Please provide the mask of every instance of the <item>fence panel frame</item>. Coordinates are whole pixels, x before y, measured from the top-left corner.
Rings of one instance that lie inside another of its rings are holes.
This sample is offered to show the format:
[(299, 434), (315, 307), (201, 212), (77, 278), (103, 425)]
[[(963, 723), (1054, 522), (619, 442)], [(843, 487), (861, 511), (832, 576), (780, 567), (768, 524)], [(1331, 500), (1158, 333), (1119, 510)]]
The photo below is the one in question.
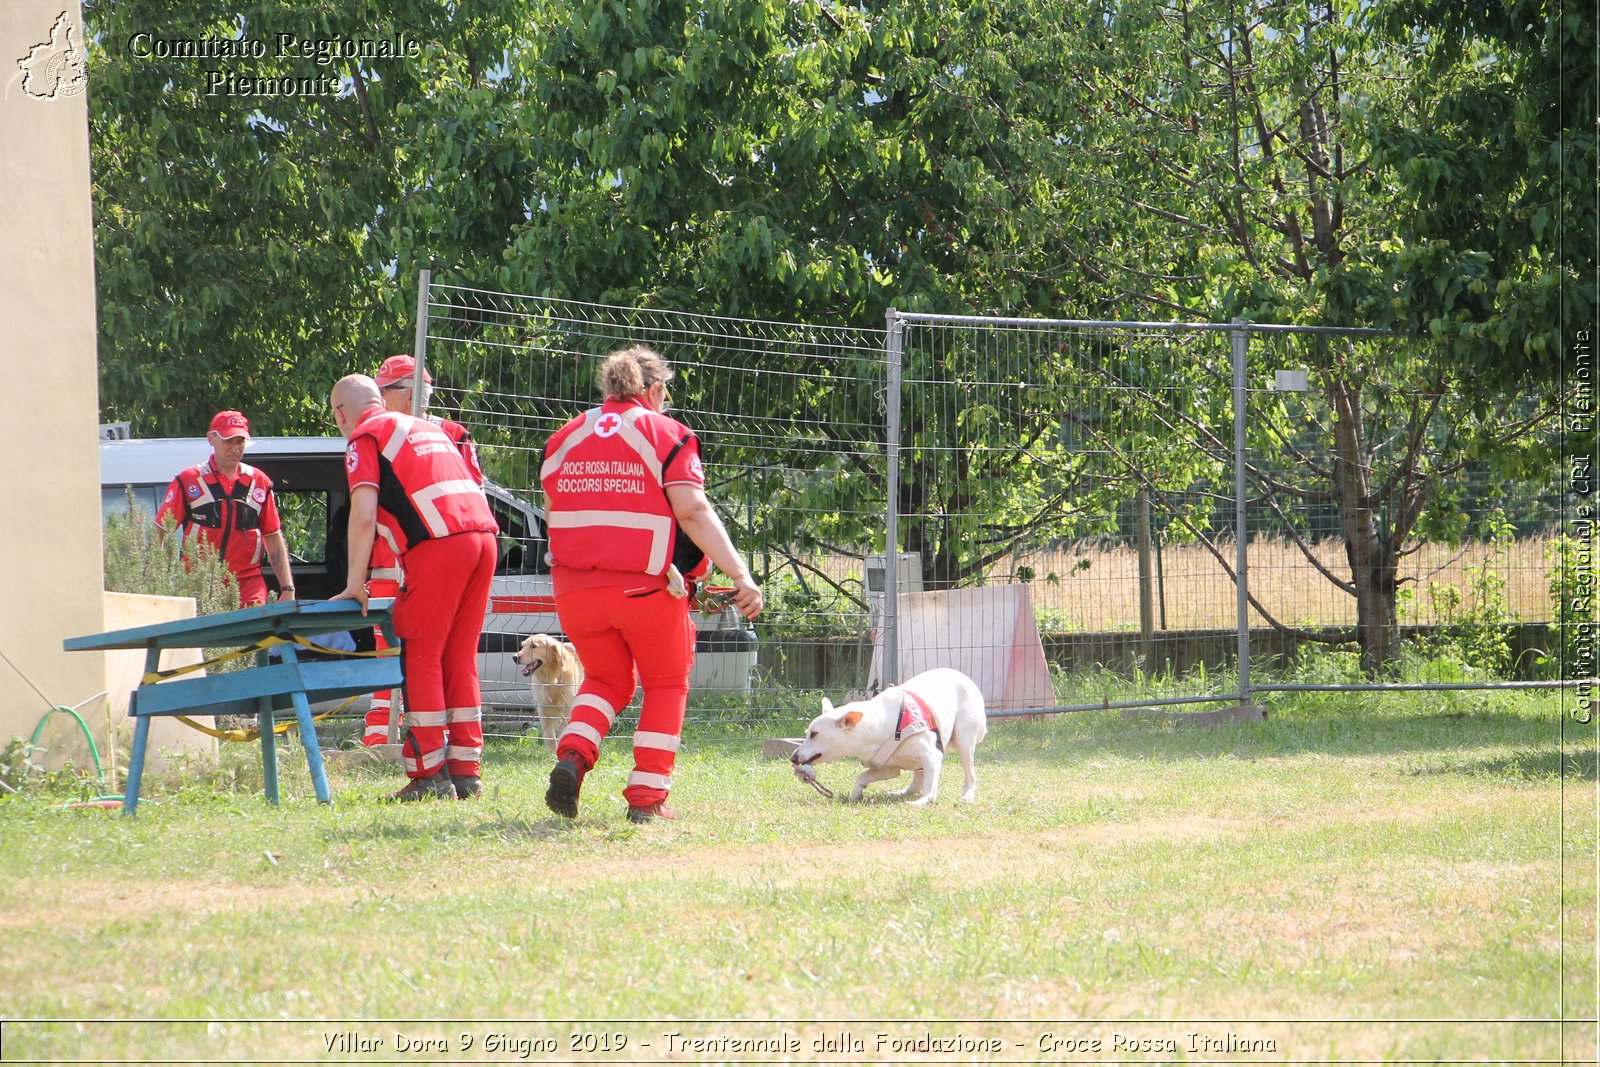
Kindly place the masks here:
[[(1260, 693), (1484, 691), (1568, 688), (1585, 684), (1577, 680), (1508, 680), (1485, 682), (1399, 681), (1311, 684), (1256, 682), (1251, 678), (1251, 640), (1248, 548), (1250, 539), (1248, 466), (1249, 392), (1249, 362), (1252, 336), (1279, 334), (1357, 338), (1401, 338), (1389, 332), (1372, 328), (1259, 324), (1238, 317), (1227, 323), (1200, 323), (1026, 318), (909, 312), (890, 309), (888, 340), (897, 374), (902, 360), (905, 328), (916, 324), (966, 326), (977, 328), (1011, 327), (1095, 331), (1171, 331), (1175, 333), (1226, 332), (1230, 339), (1234, 422), (1233, 457), (1236, 557), (1235, 568), (1238, 692), (1200, 696), (1057, 706), (1031, 713), (1050, 713), (1232, 701), (1249, 706)], [(896, 497), (892, 495), (884, 502), (887, 549), (886, 574), (895, 575), (898, 553)], [(886, 634), (898, 633), (899, 598), (887, 597), (884, 610)], [(904, 403), (904, 389), (890, 390), (891, 424), (897, 431), (902, 419), (893, 406)], [(892, 682), (898, 661), (885, 656), (886, 685)], [(898, 456), (898, 434), (891, 440)]]
[[(982, 329), (1072, 330), (1090, 333), (1143, 332), (1181, 335), (1226, 334), (1230, 345), (1234, 439), (1232, 456), (1235, 556), (1233, 567), (1238, 684), (1226, 692), (1075, 703), (1006, 714), (1040, 714), (1225, 703), (1251, 705), (1259, 694), (1330, 691), (1345, 692), (1396, 692), (1554, 688), (1582, 684), (1574, 681), (1412, 682), (1363, 681), (1358, 683), (1297, 684), (1255, 679), (1252, 675), (1252, 629), (1250, 623), (1250, 483), (1247, 475), (1250, 416), (1249, 362), (1255, 337), (1274, 333), (1360, 337), (1392, 337), (1379, 330), (1333, 327), (1303, 327), (1252, 323), (1239, 318), (1227, 323), (1160, 322), (1120, 320), (1049, 319), (909, 312), (891, 308), (886, 311), (882, 348), (887, 379), (881, 392), (882, 448), (887, 467), (883, 481), (884, 591), (878, 621), (884, 654), (878, 686), (897, 683), (902, 632), (899, 580), (903, 530), (897, 505), (901, 489), (902, 439), (907, 391), (905, 368), (907, 329), (921, 324)], [(429, 314), (436, 286), (429, 269), (418, 273), (415, 355), (417, 385), (428, 371), (430, 339), (438, 326)], [(651, 314), (682, 314), (694, 319), (706, 317), (646, 308), (614, 308), (618, 321)], [(804, 323), (776, 324), (802, 330), (817, 328)], [(414, 390), (414, 405), (421, 405), (424, 389)], [(438, 289), (477, 291), (446, 284)], [(533, 299), (516, 294), (494, 294), (517, 299)]]

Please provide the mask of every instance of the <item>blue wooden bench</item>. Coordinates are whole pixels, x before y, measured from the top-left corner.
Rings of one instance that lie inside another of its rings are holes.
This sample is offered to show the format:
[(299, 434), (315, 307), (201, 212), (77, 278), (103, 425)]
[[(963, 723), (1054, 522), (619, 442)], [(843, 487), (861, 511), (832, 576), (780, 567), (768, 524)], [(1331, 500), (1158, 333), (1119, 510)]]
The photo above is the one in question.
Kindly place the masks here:
[[(277, 713), (293, 710), (319, 802), (331, 802), (323, 760), (314, 730), (310, 704), (403, 686), (402, 664), (397, 654), (302, 660), (299, 651), (315, 641), (315, 635), (374, 626), (382, 626), (393, 645), (389, 599), (373, 600), (365, 617), (353, 601), (285, 602), (172, 622), (66, 639), (64, 649), (86, 651), (146, 648), (145, 678), (130, 699), (129, 713), (136, 723), (122, 810), (128, 815), (136, 813), (151, 717), (162, 715), (258, 715), (266, 798), (275, 805), (279, 801), (274, 719)], [(255, 648), (255, 666), (223, 673), (159, 680), (160, 656), (164, 650), (184, 648)]]

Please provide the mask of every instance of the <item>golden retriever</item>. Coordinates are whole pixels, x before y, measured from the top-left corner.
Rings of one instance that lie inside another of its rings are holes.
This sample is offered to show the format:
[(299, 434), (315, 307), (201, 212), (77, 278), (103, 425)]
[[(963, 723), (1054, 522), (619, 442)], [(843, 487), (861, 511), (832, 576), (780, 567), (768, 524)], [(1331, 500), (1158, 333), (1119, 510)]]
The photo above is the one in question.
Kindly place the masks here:
[(542, 733), (546, 746), (552, 754), (556, 751), (557, 741), (568, 720), (571, 708), (584, 677), (584, 671), (573, 645), (545, 634), (535, 634), (526, 638), (514, 658), (530, 681), (534, 703), (538, 706)]

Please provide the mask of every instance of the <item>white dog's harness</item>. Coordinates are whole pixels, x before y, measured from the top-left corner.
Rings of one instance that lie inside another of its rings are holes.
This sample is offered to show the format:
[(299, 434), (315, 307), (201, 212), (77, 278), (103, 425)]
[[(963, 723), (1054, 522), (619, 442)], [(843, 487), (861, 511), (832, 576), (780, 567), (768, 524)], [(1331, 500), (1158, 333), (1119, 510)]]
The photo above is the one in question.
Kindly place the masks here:
[(885, 740), (868, 760), (864, 761), (865, 765), (871, 768), (881, 767), (887, 764), (903, 741), (923, 732), (932, 731), (937, 748), (942, 752), (944, 747), (935, 716), (924, 700), (907, 689), (903, 689), (903, 706), (893, 736)]

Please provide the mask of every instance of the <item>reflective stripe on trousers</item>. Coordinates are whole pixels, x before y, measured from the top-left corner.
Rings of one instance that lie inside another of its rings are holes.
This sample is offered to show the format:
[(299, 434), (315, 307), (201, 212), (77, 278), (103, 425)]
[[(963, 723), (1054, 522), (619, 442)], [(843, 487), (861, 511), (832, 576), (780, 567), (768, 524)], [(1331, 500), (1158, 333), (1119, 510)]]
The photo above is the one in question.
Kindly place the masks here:
[(634, 746), (634, 771), (623, 793), (631, 806), (647, 806), (668, 796), (687, 701), (689, 673), (693, 662), (695, 629), (689, 617), (687, 602), (660, 591), (645, 596), (627, 597), (621, 587), (584, 589), (556, 598), (561, 627), (576, 648), (587, 674), (557, 749), (571, 748), (594, 764), (618, 711), (626, 706), (635, 694), (635, 677), (644, 691)]
[[(388, 726), (392, 705), (392, 691), (387, 689), (374, 692), (365, 720), (363, 745), (373, 746), (388, 743)], [(374, 570), (368, 584), (369, 597), (376, 599), (396, 597), (399, 590), (399, 581), (378, 577), (378, 571)], [(382, 650), (390, 647), (382, 628), (374, 628), (375, 649)], [(399, 574), (398, 568), (392, 568), (395, 574)]]
[(407, 583), (395, 603), (394, 627), (402, 642), (408, 727), (403, 755), (408, 776), (417, 777), (434, 773), (446, 761), (452, 775), (479, 775), (482, 737), (477, 651), (496, 561), (496, 539), (491, 533), (471, 532), (418, 543), (407, 551), (403, 564)]

